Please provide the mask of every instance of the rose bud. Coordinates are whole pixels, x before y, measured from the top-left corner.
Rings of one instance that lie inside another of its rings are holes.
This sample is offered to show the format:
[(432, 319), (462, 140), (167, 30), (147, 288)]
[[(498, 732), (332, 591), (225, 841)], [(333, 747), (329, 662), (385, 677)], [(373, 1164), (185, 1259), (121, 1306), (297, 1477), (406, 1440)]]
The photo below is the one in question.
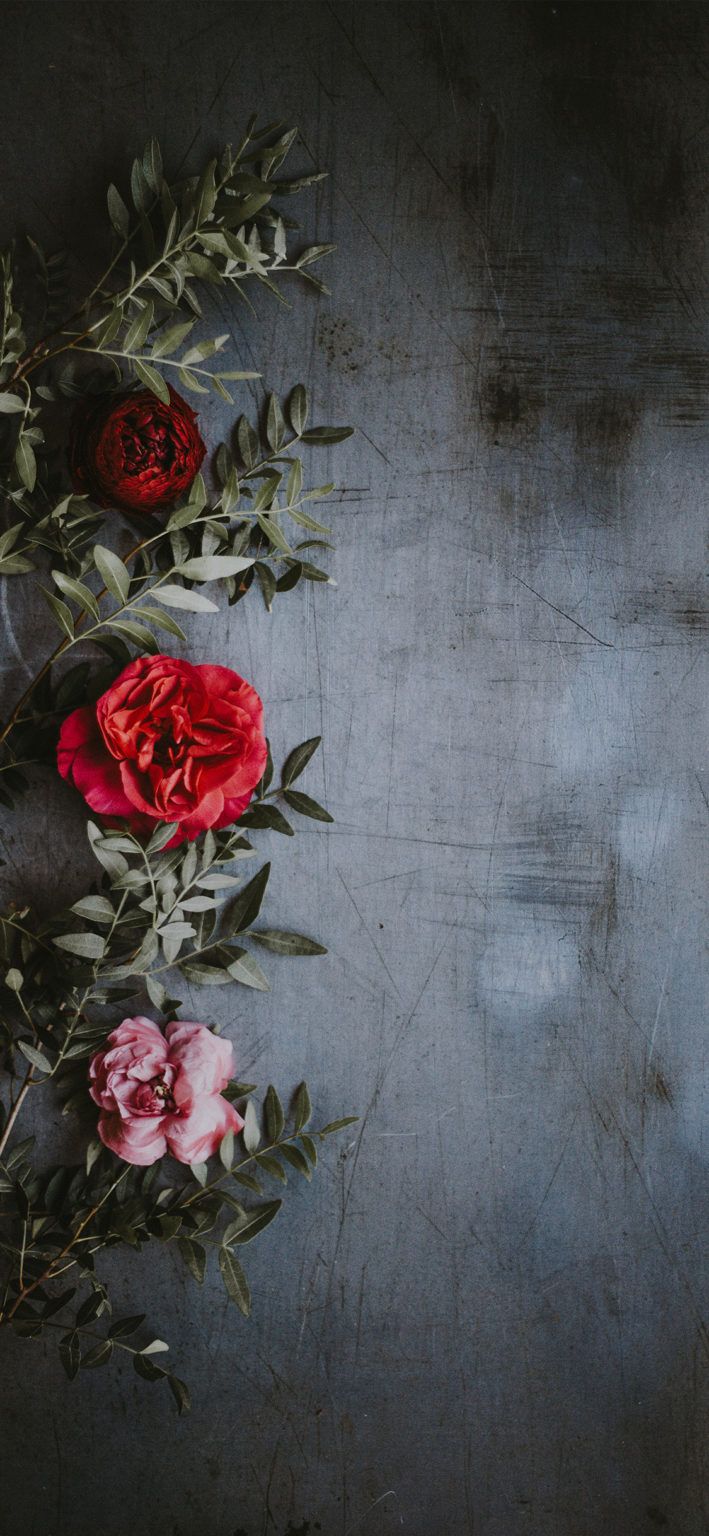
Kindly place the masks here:
[(214, 1154), (227, 1130), (240, 1131), (244, 1122), (232, 1104), (221, 1095), (233, 1073), (232, 1043), (213, 1034), (206, 1026), (192, 1022), (170, 1022), (164, 1036), (157, 1024), (144, 1016), (126, 1019), (108, 1036), (105, 1048), (94, 1055), (89, 1068), (91, 1098), (101, 1107), (97, 1130), (103, 1143), (124, 1161), (136, 1165), (150, 1165), (169, 1152), (177, 1161), (190, 1164), (205, 1161)]
[(100, 506), (147, 513), (169, 508), (192, 483), (207, 452), (199, 432), (196, 415), (186, 401), (170, 387), (168, 403), (163, 403), (150, 390), (84, 398), (75, 412), (69, 443), (69, 465), (75, 492), (88, 495)]
[(121, 819), (133, 833), (149, 835), (159, 824), (177, 822), (178, 830), (167, 846), (174, 846), (210, 828), (220, 828), (235, 822), (247, 807), (268, 759), (261, 700), (253, 687), (232, 670), (218, 665), (196, 665), (163, 655), (141, 657), (130, 663), (94, 705), (77, 707), (62, 723), (57, 752), (59, 773), (79, 790), (93, 811), (110, 820)]

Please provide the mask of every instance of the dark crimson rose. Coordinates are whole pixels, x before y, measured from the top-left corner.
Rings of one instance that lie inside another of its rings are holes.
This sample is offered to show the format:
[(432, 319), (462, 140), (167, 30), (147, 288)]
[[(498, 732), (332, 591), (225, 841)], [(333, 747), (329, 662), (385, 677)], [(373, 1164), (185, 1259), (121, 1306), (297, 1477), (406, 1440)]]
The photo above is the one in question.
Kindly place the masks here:
[(178, 822), (178, 829), (169, 846), (193, 839), (206, 829), (223, 827), (237, 820), (246, 808), (265, 767), (267, 755), (262, 702), (252, 686), (230, 669), (215, 665), (195, 665), (163, 655), (141, 657), (130, 663), (96, 704), (75, 709), (62, 724), (58, 747), (59, 773), (80, 791), (91, 808), (103, 817), (125, 821), (132, 833), (151, 833), (159, 823)]
[(69, 463), (75, 492), (87, 494), (101, 506), (112, 506), (134, 512), (153, 512), (170, 507), (193, 482), (206, 453), (193, 410), (180, 395), (171, 389), (169, 404), (164, 404), (150, 390), (84, 399), (75, 413), (69, 444)]

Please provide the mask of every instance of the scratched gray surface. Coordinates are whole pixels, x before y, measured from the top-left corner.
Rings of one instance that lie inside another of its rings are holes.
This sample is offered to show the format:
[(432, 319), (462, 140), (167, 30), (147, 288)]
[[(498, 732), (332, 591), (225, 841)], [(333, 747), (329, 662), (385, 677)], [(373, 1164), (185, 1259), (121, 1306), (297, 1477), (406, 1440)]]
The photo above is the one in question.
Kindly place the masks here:
[[(23, 223), (49, 244), (82, 226), (91, 245), (100, 191), (151, 131), (159, 133), (173, 165), (219, 146), (253, 108), (303, 125), (299, 161), (334, 173), (303, 213), (318, 239), (338, 241), (330, 299), (298, 291), (290, 314), (262, 299), (257, 320), (224, 309), (241, 357), (277, 389), (306, 374), (324, 419), (356, 421), (360, 434), (333, 457), (332, 474), (346, 489), (335, 511), (337, 588), (300, 591), (267, 616), (258, 601), (193, 625), (191, 655), (229, 661), (260, 687), (277, 751), (322, 730), (326, 750), (308, 785), (326, 796), (338, 825), (278, 844), (269, 915), (327, 940), (327, 960), (273, 963), (270, 997), (199, 993), (194, 1010), (230, 1025), (241, 1072), (288, 1086), (307, 1074), (323, 1117), (361, 1108), (362, 1134), (330, 1152), (315, 1187), (295, 1189), (280, 1224), (248, 1254), (257, 1303), (249, 1325), (227, 1310), (216, 1285), (202, 1297), (166, 1257), (115, 1262), (115, 1283), (130, 1311), (143, 1299), (193, 1385), (194, 1415), (179, 1423), (158, 1391), (98, 1372), (72, 1388), (44, 1347), (4, 1342), (3, 1536), (240, 1536), (410, 1532), (410, 1536), (698, 1536), (706, 1531), (706, 1069), (701, 914), (706, 822), (705, 355), (708, 11), (693, 5), (5, 4), (3, 237)], [(5, 885), (50, 896), (86, 883), (79, 805), (47, 778), (35, 806), (4, 825)], [(11, 591), (7, 689), (14, 689), (42, 623)]]

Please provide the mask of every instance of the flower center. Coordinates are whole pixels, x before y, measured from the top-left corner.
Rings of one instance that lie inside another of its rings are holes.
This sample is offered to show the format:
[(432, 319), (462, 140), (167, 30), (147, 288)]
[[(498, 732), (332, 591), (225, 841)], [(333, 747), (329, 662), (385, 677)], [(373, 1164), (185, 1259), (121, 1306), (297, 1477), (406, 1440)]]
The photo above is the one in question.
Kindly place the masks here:
[(158, 1078), (152, 1081), (151, 1086), (154, 1097), (160, 1101), (165, 1110), (173, 1113), (177, 1110), (171, 1090), (162, 1079)]
[(125, 470), (130, 474), (142, 474), (148, 471), (163, 472), (171, 466), (175, 457), (174, 444), (165, 426), (152, 420), (144, 422), (127, 419), (122, 435), (122, 449)]

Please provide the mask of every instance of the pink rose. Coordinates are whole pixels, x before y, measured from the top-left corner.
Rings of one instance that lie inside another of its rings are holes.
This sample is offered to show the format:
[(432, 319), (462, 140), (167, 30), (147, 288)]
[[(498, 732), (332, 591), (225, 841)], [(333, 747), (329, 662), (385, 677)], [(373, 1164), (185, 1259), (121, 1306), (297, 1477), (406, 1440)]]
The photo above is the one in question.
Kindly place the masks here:
[(124, 1020), (108, 1037), (107, 1048), (95, 1054), (90, 1063), (91, 1097), (101, 1107), (97, 1132), (106, 1146), (126, 1162), (138, 1165), (150, 1165), (169, 1152), (179, 1161), (188, 1164), (205, 1161), (216, 1152), (227, 1130), (241, 1131), (244, 1121), (222, 1093), (233, 1072), (232, 1045), (199, 1023), (174, 1021), (168, 1025), (164, 1034), (153, 1020), (140, 1016)]

